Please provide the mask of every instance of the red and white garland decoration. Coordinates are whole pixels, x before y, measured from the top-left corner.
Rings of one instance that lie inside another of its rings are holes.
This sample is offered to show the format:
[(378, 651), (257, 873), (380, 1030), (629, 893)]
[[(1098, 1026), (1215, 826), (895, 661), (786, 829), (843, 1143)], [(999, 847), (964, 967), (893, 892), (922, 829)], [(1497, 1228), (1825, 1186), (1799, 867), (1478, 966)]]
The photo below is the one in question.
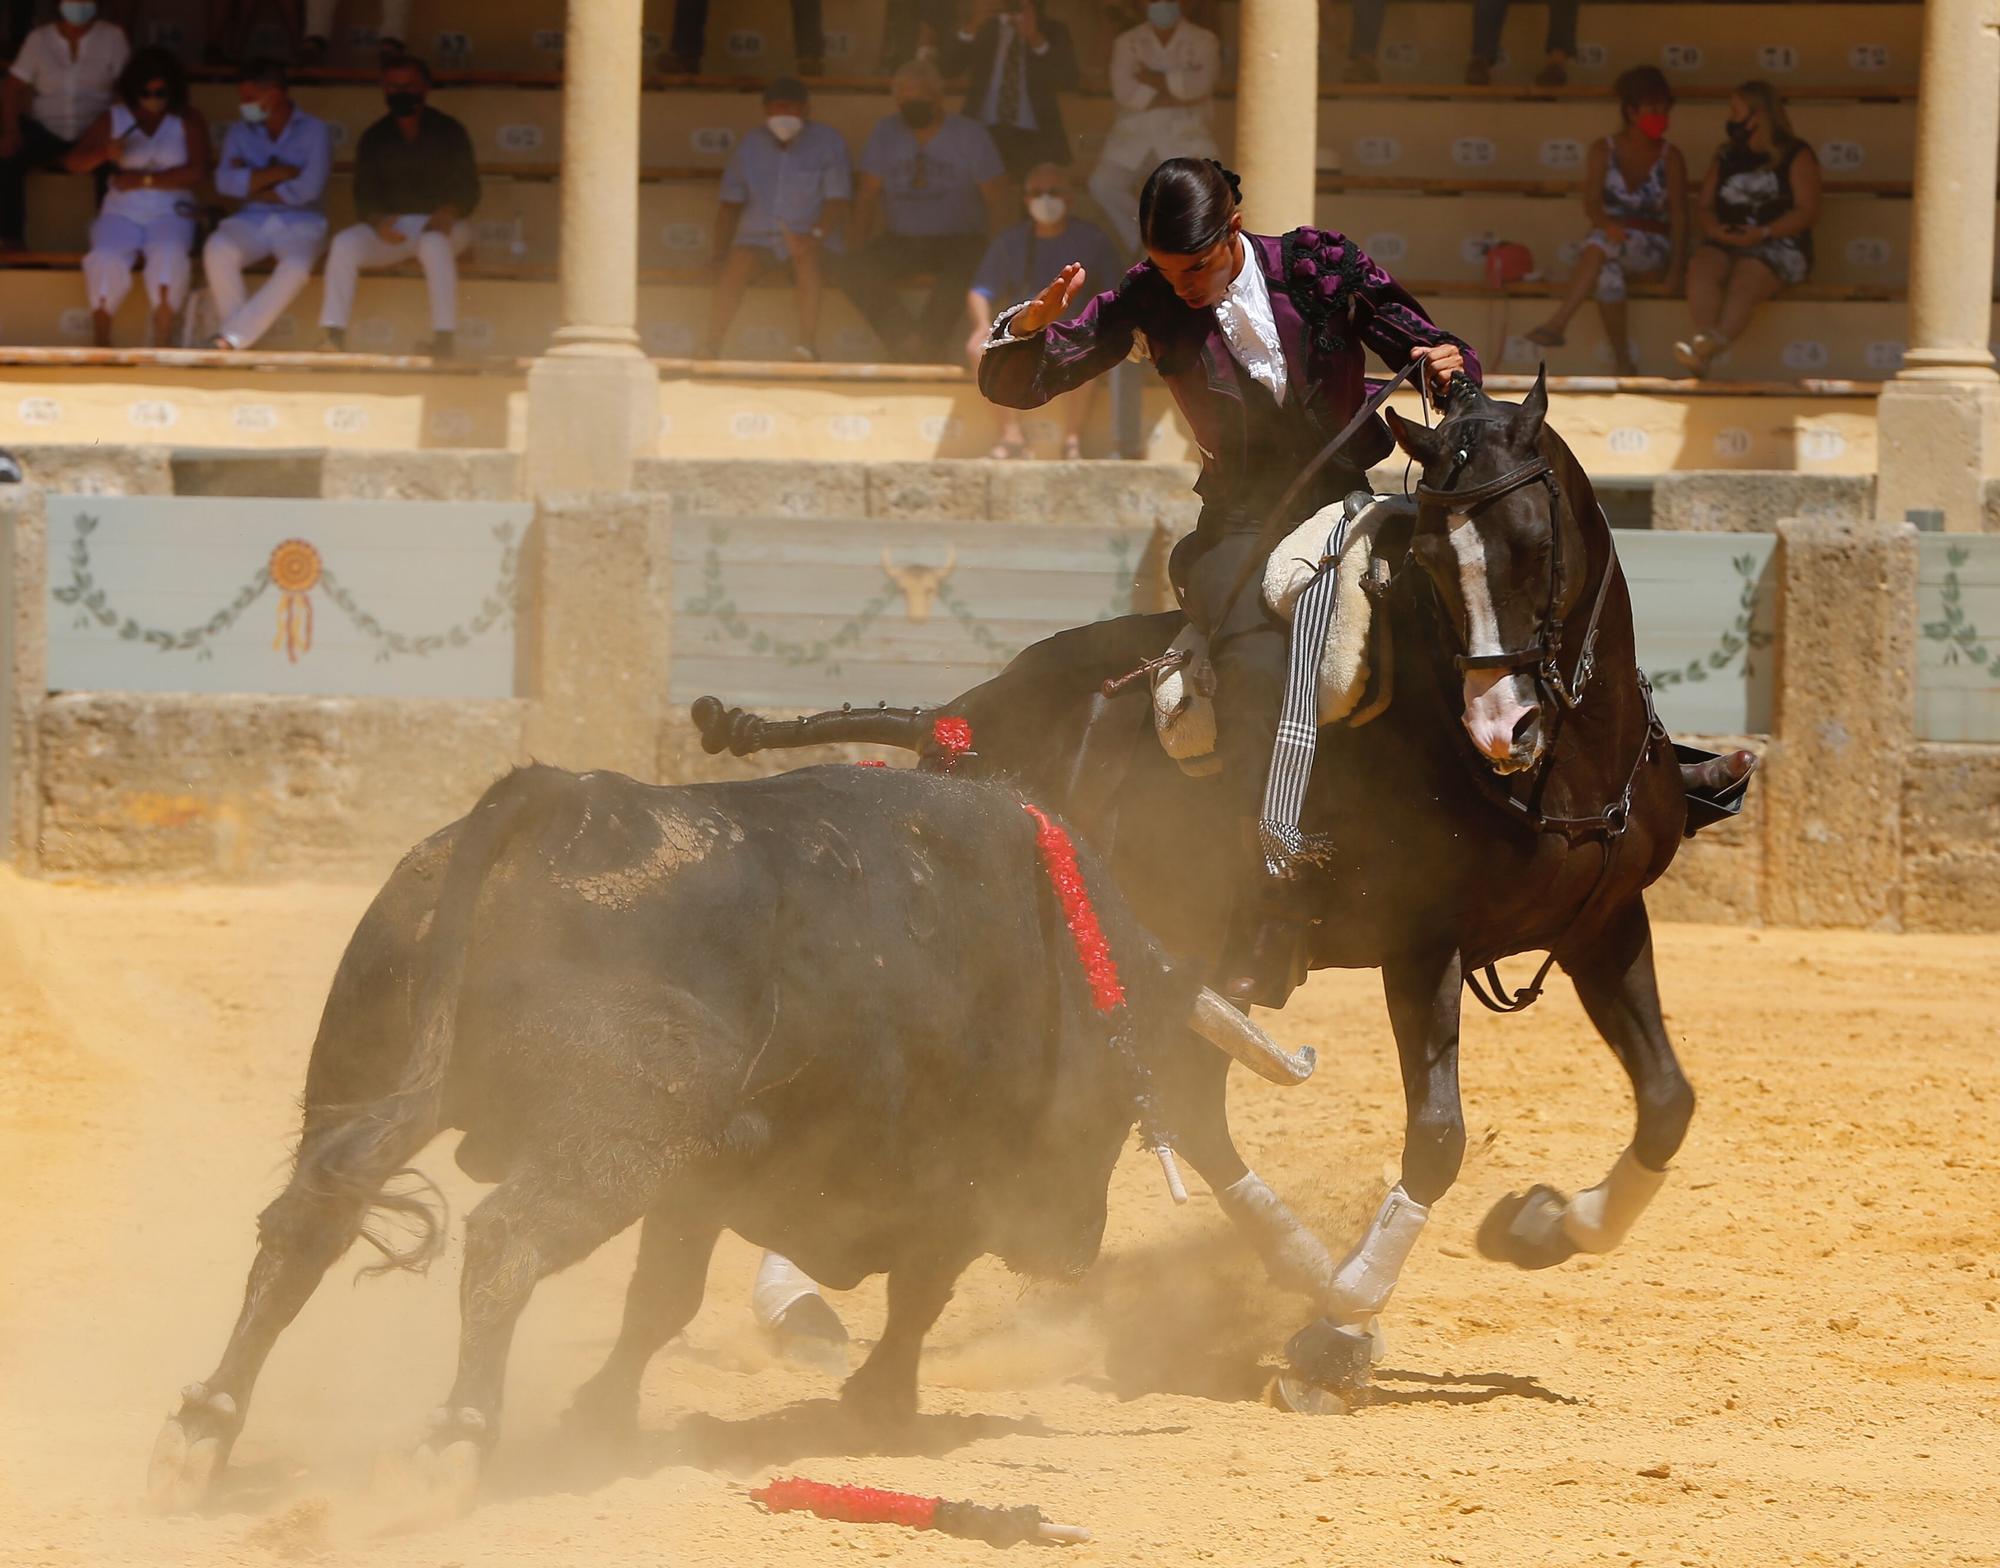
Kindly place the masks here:
[(1075, 850), (1067, 831), (1030, 802), (1022, 801), (1022, 807), (1036, 822), (1037, 841), (1047, 876), (1061, 906), (1079, 962), (1085, 972), (1098, 1013), (1110, 1013), (1125, 1006), (1126, 993), (1077, 861)]

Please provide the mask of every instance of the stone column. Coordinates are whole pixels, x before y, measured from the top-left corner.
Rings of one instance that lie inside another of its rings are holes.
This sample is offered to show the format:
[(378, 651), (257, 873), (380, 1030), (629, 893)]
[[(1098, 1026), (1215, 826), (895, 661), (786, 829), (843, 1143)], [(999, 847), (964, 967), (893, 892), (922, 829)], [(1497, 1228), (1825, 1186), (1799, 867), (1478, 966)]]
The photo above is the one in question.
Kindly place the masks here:
[(540, 500), (524, 552), (517, 650), (517, 689), (528, 701), (522, 748), (537, 760), (580, 770), (607, 767), (646, 781), (655, 779), (670, 668), (671, 506), (664, 495), (603, 494), (552, 496)]
[(1908, 344), (1903, 370), (1883, 391), (1878, 408), (1879, 474), (1877, 516), (1898, 523), (1913, 509), (1941, 509), (1948, 529), (1972, 531), (1982, 527), (1984, 481), (2000, 469), (2000, 382), (1989, 346), (1994, 249), (1993, 205), (2000, 144), (2000, 0), (1927, 0), (1923, 12), (1912, 225)]
[(564, 124), (559, 281), (562, 322), (546, 354), (531, 367), (528, 378), (526, 480), (531, 494), (629, 489), (635, 457), (651, 454), (659, 418), (657, 375), (641, 351), (636, 319), (640, 88), (642, 54), (641, 0), (569, 0), (565, 51)]
[(1765, 918), (1782, 924), (1893, 927), (1900, 922), (1902, 786), (1914, 729), (1917, 555), (1915, 530), (1910, 526), (1787, 518), (1778, 524), (1776, 666), (1772, 738), (1755, 789), (1763, 790), (1766, 817)]
[(40, 788), (38, 746), (40, 715), (47, 691), (47, 548), (45, 492), (35, 485), (0, 485), (0, 864), (11, 863), (30, 871), (38, 865)]
[(1318, 0), (1243, 0), (1240, 10), (1235, 166), (1244, 182), (1246, 226), (1257, 233), (1277, 233), (1314, 222), (1317, 139)]

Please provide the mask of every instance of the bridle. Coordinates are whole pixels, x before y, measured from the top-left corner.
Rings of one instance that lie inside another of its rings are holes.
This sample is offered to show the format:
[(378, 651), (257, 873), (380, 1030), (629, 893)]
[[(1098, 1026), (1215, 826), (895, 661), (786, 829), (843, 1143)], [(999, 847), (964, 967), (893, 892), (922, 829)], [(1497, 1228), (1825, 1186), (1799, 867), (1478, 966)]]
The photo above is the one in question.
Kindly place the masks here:
[[(1460, 673), (1481, 669), (1533, 670), (1537, 686), (1564, 711), (1574, 710), (1582, 701), (1585, 688), (1594, 672), (1594, 653), (1599, 624), (1611, 579), (1611, 562), (1608, 558), (1593, 599), (1574, 668), (1566, 679), (1559, 666), (1566, 629), (1560, 610), (1567, 582), (1561, 527), (1561, 487), (1547, 456), (1541, 455), (1483, 484), (1462, 489), (1439, 488), (1420, 481), (1414, 492), (1420, 502), (1444, 506), (1449, 512), (1473, 519), (1493, 502), (1534, 482), (1542, 485), (1547, 495), (1550, 536), (1549, 588), (1540, 627), (1533, 646), (1487, 654), (1457, 653), (1453, 660)], [(1454, 473), (1470, 458), (1470, 448), (1461, 446), (1454, 454)]]
[[(1601, 838), (1605, 848), (1595, 881), (1570, 918), (1570, 927), (1593, 900), (1609, 872), (1615, 847), (1629, 825), (1633, 791), (1642, 764), (1668, 739), (1655, 710), (1651, 686), (1642, 670), (1637, 675), (1648, 722), (1621, 790), (1600, 812), (1579, 818), (1546, 813), (1540, 804), (1553, 764), (1564, 718), (1580, 706), (1595, 669), (1595, 644), (1617, 557), (1600, 504), (1597, 515), (1606, 525), (1607, 551), (1573, 668), (1566, 677), (1561, 668), (1565, 629), (1561, 611), (1567, 580), (1562, 534), (1562, 489), (1549, 458), (1540, 455), (1482, 484), (1460, 488), (1419, 482), (1414, 491), (1420, 504), (1439, 506), (1471, 522), (1495, 501), (1531, 484), (1541, 484), (1547, 497), (1550, 535), (1549, 587), (1541, 623), (1532, 646), (1486, 654), (1455, 653), (1456, 670), (1532, 670), (1536, 684), (1550, 702), (1555, 722), (1525, 798), (1503, 785), (1483, 766), (1472, 770), (1482, 790), (1536, 832), (1556, 832), (1575, 843)], [(1485, 965), (1485, 986), (1472, 970), (1464, 975), (1467, 986), (1484, 1006), (1496, 1012), (1519, 1012), (1536, 1001), (1568, 931), (1567, 925), (1528, 984), (1509, 996), (1493, 963)], [(1453, 475), (1471, 458), (1469, 442), (1453, 450)]]

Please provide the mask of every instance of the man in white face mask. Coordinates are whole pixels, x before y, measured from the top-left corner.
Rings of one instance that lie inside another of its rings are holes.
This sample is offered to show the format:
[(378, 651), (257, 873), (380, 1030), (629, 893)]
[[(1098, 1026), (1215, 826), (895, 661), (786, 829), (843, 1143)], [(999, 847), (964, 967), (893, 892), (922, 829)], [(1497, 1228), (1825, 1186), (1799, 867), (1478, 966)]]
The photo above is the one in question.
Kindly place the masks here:
[[(1109, 288), (1126, 268), (1113, 240), (1098, 226), (1072, 214), (1069, 178), (1061, 166), (1045, 162), (1028, 171), (1023, 194), (1028, 219), (1002, 231), (989, 246), (966, 296), (972, 331), (966, 347), (968, 363), (976, 373), (997, 310), (1037, 294), (1044, 276), (1053, 276), (1073, 262)], [(1073, 460), (1083, 457), (1083, 430), (1095, 399), (1094, 383), (1086, 383), (1082, 389), (1056, 400), (1062, 415), (1062, 458)], [(1029, 448), (1018, 411), (999, 406), (1000, 440), (990, 453), (993, 458), (1016, 459), (1028, 456)], [(1083, 306), (1080, 297), (1070, 313)]]
[(799, 332), (791, 356), (804, 362), (819, 358), (816, 344), (827, 256), (841, 253), (852, 194), (852, 173), (846, 146), (837, 132), (810, 119), (807, 89), (798, 79), (786, 77), (772, 82), (763, 95), (765, 122), (743, 135), (723, 175), (713, 251), (718, 274), (700, 353), (710, 359), (718, 356), (747, 286), (772, 267), (790, 266), (796, 288)]
[(113, 99), (117, 79), (132, 53), (124, 29), (100, 16), (94, 0), (63, 0), (56, 20), (29, 32), (0, 87), (0, 251), (21, 249), (25, 242), (25, 178), (29, 172), (56, 167)]

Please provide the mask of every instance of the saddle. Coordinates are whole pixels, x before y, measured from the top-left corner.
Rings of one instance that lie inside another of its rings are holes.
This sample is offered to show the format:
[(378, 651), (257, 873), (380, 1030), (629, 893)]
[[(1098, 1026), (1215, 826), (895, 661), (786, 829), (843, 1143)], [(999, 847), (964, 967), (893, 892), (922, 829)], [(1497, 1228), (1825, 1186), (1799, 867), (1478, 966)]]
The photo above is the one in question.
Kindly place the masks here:
[[(1335, 573), (1335, 612), (1319, 657), (1318, 714), (1320, 725), (1364, 726), (1387, 709), (1393, 694), (1393, 650), (1387, 617), (1376, 615), (1372, 592), (1387, 584), (1389, 564), (1377, 556), (1377, 540), (1392, 511), (1393, 499), (1357, 491), (1340, 503), (1320, 510), (1279, 543), (1266, 564), (1261, 590), (1272, 612), (1291, 624), (1300, 595), (1325, 569)], [(1154, 726), (1162, 747), (1190, 777), (1210, 777), (1222, 766), (1215, 752), (1214, 677), (1204, 633), (1190, 624), (1176, 637), (1151, 677)]]

